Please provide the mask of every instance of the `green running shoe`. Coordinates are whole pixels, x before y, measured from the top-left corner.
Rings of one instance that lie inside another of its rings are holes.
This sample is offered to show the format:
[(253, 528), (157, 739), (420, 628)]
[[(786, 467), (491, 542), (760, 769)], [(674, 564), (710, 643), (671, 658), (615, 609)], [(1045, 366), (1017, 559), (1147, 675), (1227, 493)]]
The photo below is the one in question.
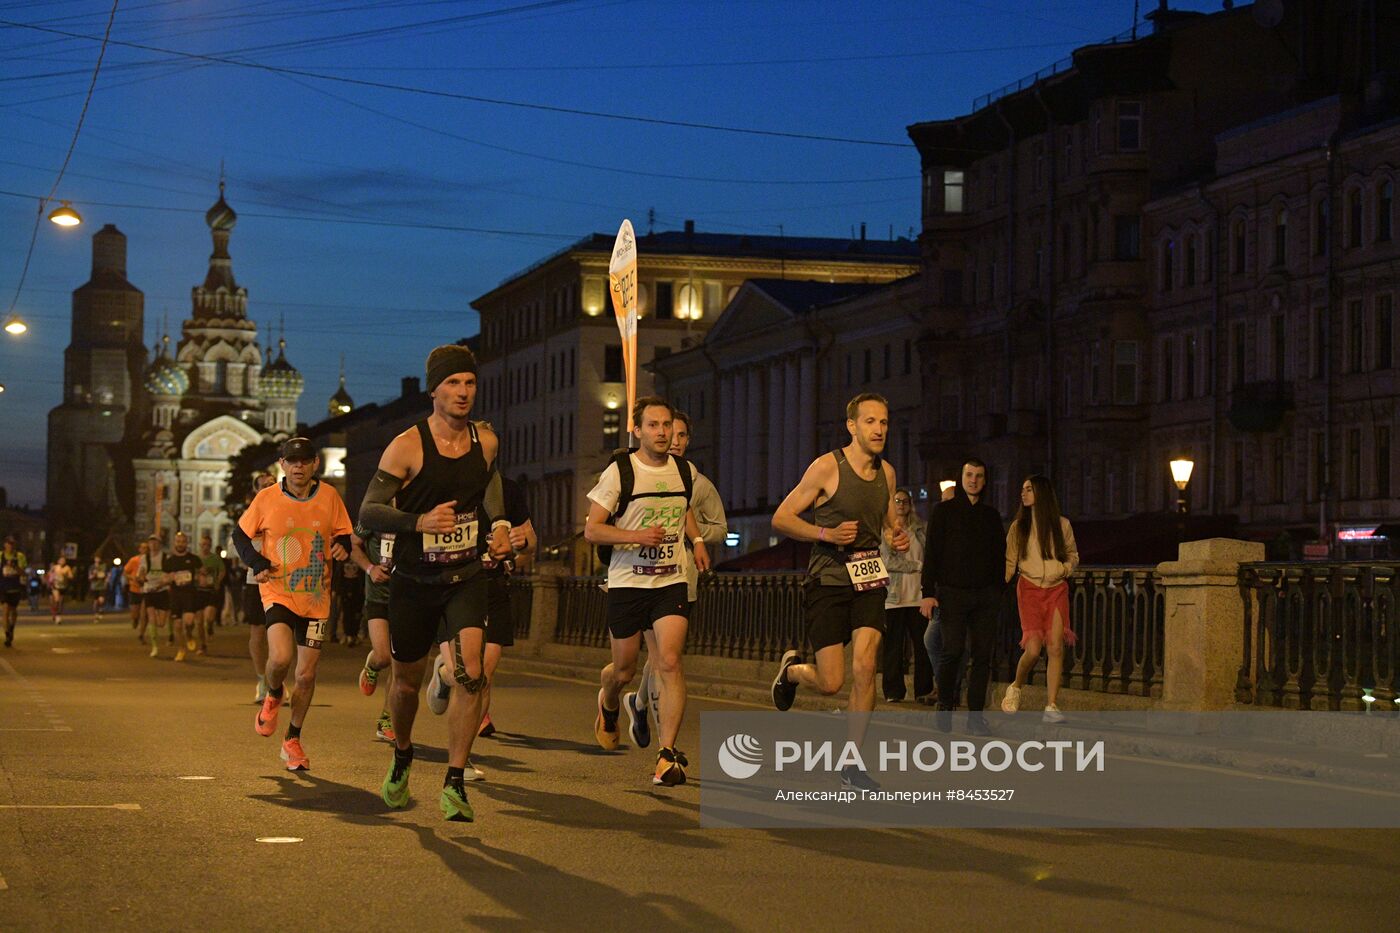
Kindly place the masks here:
[(381, 796), (387, 806), (397, 809), (405, 807), (409, 799), (408, 782), (412, 759), (401, 762), (396, 755), (381, 787)]
[(450, 821), (474, 822), (474, 811), (467, 798), (466, 790), (462, 787), (450, 783), (443, 786), (440, 798), (440, 808), (445, 818)]

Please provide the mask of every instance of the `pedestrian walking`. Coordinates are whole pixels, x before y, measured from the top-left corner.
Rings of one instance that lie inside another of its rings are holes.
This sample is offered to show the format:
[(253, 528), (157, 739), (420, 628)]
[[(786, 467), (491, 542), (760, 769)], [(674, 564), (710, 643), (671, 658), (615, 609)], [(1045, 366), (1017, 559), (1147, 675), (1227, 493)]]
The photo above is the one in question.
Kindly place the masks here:
[(968, 680), (969, 731), (980, 736), (991, 732), (983, 716), (998, 615), (1003, 587), (1004, 531), (1000, 515), (985, 499), (987, 467), (979, 458), (968, 458), (962, 465), (958, 495), (934, 508), (928, 527), (922, 577), (921, 613), (929, 619), (935, 609), (941, 609), (942, 649), (938, 667), (939, 714), (936, 725), (945, 730), (951, 727), (951, 712), (957, 705), (957, 678), (969, 637), (971, 642), (971, 668)]
[(1016, 594), (1022, 632), (1020, 646), (1023, 650), (1012, 684), (1008, 688), (1001, 704), (1004, 712), (1017, 712), (1022, 688), (1038, 661), (1043, 647), (1047, 655), (1047, 704), (1042, 715), (1045, 722), (1057, 723), (1065, 720), (1056, 703), (1062, 674), (1064, 646), (1076, 643), (1069, 616), (1068, 579), (1080, 562), (1071, 523), (1061, 515), (1057, 498), (1048, 477), (1033, 474), (1022, 483), (1021, 505), (1006, 538), (1004, 575), (1007, 582), (1017, 575)]

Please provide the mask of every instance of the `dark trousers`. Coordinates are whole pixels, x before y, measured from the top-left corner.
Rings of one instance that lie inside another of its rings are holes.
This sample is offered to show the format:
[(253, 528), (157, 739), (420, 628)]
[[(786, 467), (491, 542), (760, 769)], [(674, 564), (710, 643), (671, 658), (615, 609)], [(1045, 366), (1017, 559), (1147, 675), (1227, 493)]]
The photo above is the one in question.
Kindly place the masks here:
[(962, 666), (964, 647), (971, 638), (971, 661), (967, 697), (969, 711), (980, 711), (984, 708), (990, 673), (990, 663), (996, 634), (1002, 587), (998, 585), (979, 588), (959, 588), (940, 585), (938, 594), (941, 617), (943, 650), (938, 673), (940, 708), (951, 709), (956, 705), (958, 674)]
[(923, 648), (924, 633), (927, 622), (920, 613), (917, 606), (885, 609), (885, 633), (882, 645), (882, 691), (887, 700), (903, 700), (906, 694), (904, 674), (909, 656), (913, 654), (914, 668), (914, 691), (916, 697), (927, 696), (933, 690), (933, 668)]

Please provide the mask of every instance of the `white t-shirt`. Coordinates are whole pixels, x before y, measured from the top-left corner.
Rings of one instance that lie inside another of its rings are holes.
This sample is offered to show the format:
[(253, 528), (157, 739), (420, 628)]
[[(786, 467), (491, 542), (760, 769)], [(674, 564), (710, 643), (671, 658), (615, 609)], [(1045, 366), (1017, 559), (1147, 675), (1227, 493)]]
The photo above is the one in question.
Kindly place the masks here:
[[(664, 543), (654, 546), (624, 545), (614, 546), (608, 572), (608, 588), (657, 588), (685, 582), (684, 519), (687, 509), (684, 484), (673, 459), (661, 467), (650, 467), (633, 454), (631, 460), (634, 476), (632, 497), (626, 509), (613, 523), (620, 529), (635, 530), (660, 525), (667, 531)], [(621, 489), (617, 464), (610, 463), (587, 497), (611, 513), (616, 507)], [(695, 470), (691, 466), (692, 482)]]

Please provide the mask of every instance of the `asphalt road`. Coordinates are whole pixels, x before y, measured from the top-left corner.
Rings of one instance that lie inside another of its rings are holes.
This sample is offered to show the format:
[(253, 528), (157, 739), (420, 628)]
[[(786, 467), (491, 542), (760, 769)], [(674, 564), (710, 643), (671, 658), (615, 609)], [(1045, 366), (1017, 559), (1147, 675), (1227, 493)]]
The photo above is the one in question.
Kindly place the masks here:
[[(423, 709), (410, 808), (389, 813), (377, 793), (391, 753), (372, 733), (379, 697), (363, 698), (353, 684), (364, 651), (328, 646), (304, 739), (313, 770), (295, 776), (282, 769), (276, 740), (256, 736), (245, 629), (220, 630), (212, 656), (183, 664), (149, 659), (126, 624), (68, 615), (60, 628), (26, 612), (13, 649), (0, 649), (0, 930), (338, 930), (379, 926), (413, 930), (640, 929), (1162, 929), (1395, 929), (1400, 890), (1393, 862), (1397, 831), (716, 830), (699, 829), (700, 768), (680, 789), (653, 790), (647, 751), (600, 752), (591, 740), (593, 694), (586, 683), (502, 670), (493, 705), (498, 737), (478, 742), (476, 758), (489, 780), (469, 787), (478, 822), (445, 823), (435, 805), (445, 761), (444, 723)], [(680, 747), (699, 750), (697, 712), (737, 707), (693, 699)], [(259, 843), (259, 837), (297, 837), (297, 843)]]

